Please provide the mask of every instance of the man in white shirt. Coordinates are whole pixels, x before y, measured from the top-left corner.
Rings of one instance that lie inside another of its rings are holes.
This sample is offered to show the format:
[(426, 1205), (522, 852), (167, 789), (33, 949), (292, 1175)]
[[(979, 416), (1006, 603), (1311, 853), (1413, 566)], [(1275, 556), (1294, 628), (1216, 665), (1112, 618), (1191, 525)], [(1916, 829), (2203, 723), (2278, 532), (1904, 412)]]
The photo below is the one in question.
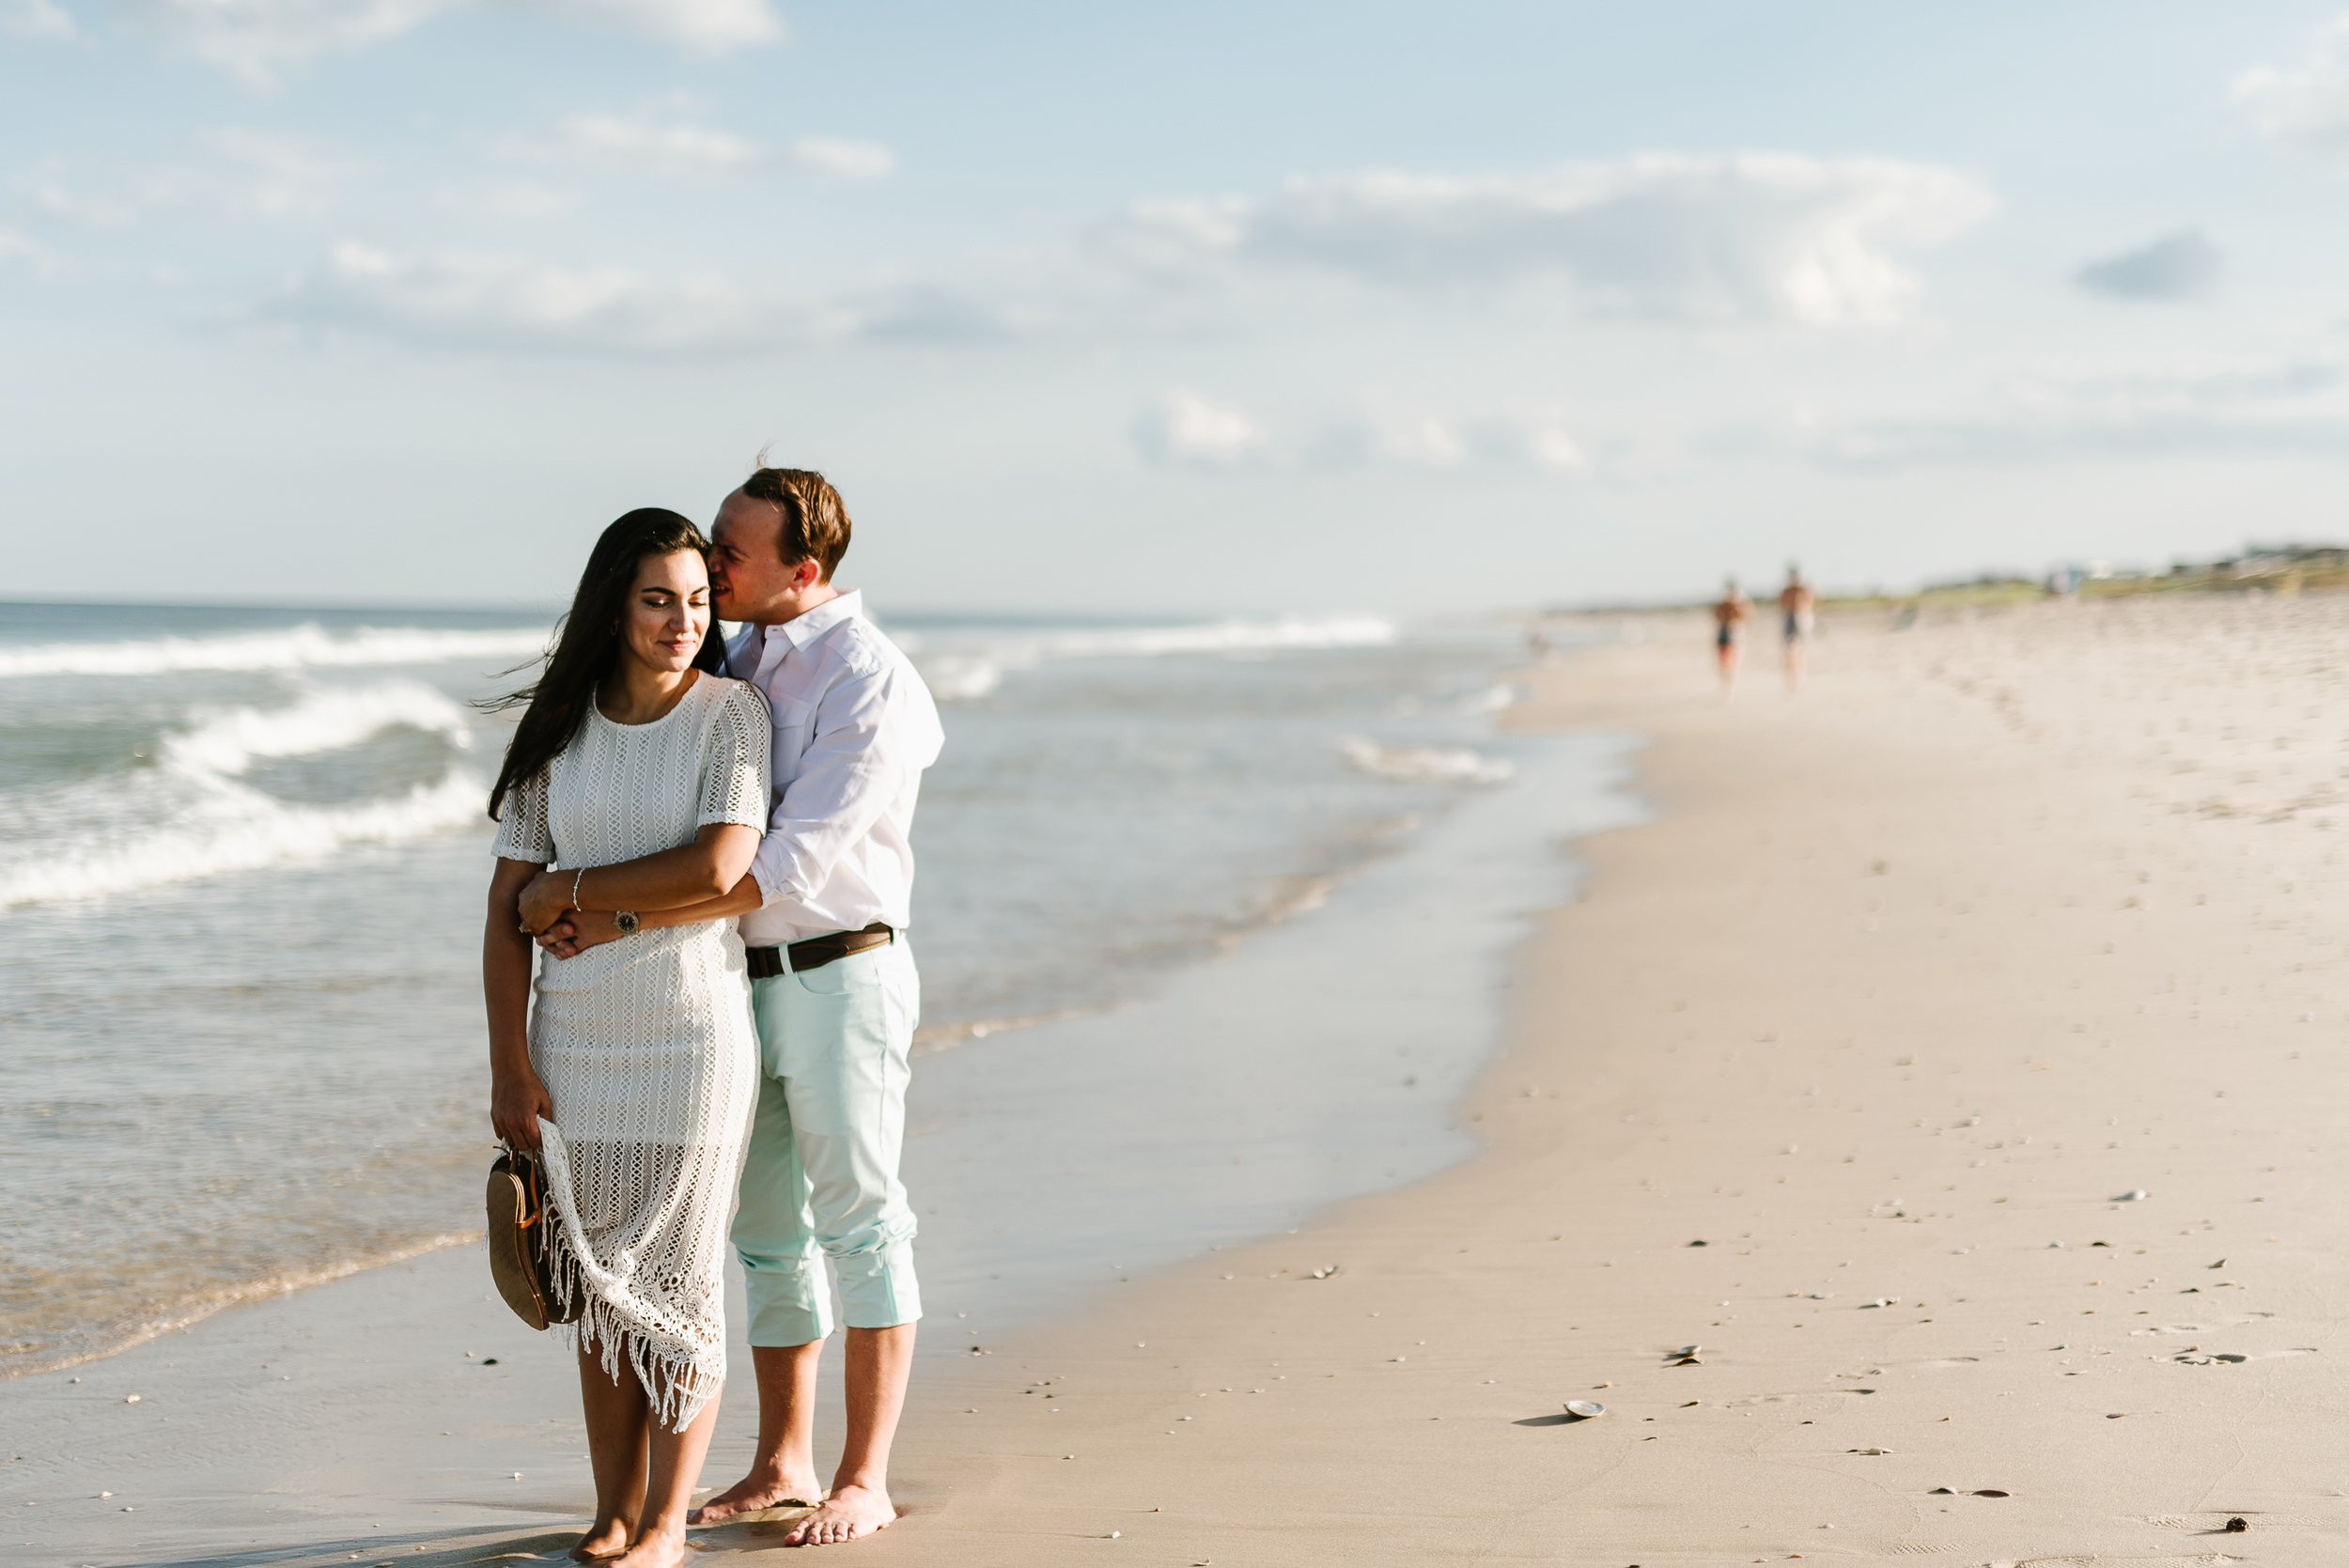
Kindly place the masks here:
[[(909, 660), (862, 612), (861, 595), (835, 589), (831, 576), (850, 540), (850, 520), (835, 489), (814, 472), (762, 467), (720, 506), (709, 569), (718, 616), (746, 624), (724, 651), (726, 673), (759, 686), (772, 708), (775, 805), (749, 875), (720, 900), (636, 916), (640, 925), (670, 925), (739, 915), (762, 1051), (761, 1087), (732, 1237), (748, 1277), (751, 1343), (760, 1398), (760, 1432), (750, 1474), (692, 1515), (698, 1525), (757, 1510), (824, 1499), (781, 1538), (784, 1545), (853, 1541), (894, 1520), (886, 1466), (907, 1384), (920, 1308), (910, 1248), (917, 1225), (898, 1175), (910, 1040), (919, 1011), (918, 977), (905, 939), (913, 869), (909, 835), (922, 773), (937, 757), (943, 737), (931, 697)], [(837, 1277), (847, 1326), (847, 1442), (829, 1495), (819, 1488), (812, 1453), (817, 1354), (832, 1328), (824, 1259)], [(613, 914), (581, 911), (552, 932), (558, 955), (618, 935)]]

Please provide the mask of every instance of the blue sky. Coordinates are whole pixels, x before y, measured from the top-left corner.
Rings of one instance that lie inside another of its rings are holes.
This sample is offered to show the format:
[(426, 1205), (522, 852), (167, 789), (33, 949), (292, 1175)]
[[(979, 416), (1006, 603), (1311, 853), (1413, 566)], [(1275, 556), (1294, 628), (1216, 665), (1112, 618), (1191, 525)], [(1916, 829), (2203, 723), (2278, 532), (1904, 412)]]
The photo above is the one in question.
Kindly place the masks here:
[(2349, 435), (2349, 27), (2331, 5), (1516, 4), (868, 7), (713, 0), (0, 0), (0, 593), (284, 600), (504, 601), (560, 597), (602, 522), (638, 504), (707, 515), (759, 448), (833, 474), (861, 526), (847, 575), (898, 607), (1137, 611), (1434, 610), (1691, 594), (1797, 556), (1831, 585), (1899, 584), (1975, 568), (2217, 554), (2251, 538), (2339, 537)]

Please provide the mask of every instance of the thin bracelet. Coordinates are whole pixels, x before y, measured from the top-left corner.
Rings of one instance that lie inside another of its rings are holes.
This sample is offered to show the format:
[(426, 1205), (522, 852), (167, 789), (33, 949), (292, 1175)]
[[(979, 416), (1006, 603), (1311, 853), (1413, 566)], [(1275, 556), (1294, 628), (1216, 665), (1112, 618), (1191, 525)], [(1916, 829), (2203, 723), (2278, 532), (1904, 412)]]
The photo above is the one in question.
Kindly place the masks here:
[(573, 894), (570, 903), (571, 908), (575, 909), (579, 908), (580, 883), (585, 868), (581, 866), (575, 874)]

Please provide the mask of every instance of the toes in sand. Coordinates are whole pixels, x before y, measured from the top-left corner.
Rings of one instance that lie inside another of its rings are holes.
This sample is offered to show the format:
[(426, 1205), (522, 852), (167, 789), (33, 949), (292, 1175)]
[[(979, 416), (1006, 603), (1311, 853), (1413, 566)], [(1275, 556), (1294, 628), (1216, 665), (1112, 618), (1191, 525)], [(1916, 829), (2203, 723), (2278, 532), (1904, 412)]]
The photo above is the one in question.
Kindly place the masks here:
[(783, 1539), (786, 1545), (836, 1545), (868, 1536), (894, 1522), (896, 1511), (885, 1493), (854, 1485), (839, 1488), (811, 1514), (798, 1522)]

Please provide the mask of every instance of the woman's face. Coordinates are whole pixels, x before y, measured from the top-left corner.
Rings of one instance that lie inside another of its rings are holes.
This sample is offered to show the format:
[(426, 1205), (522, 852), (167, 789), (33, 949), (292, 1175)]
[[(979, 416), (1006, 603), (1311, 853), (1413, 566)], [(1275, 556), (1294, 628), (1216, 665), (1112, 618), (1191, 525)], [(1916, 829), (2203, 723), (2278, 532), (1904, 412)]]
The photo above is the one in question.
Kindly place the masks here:
[(622, 612), (620, 633), (630, 658), (655, 671), (677, 672), (687, 670), (708, 630), (711, 612), (707, 565), (699, 552), (687, 551), (667, 554), (647, 554), (640, 559), (635, 579)]

